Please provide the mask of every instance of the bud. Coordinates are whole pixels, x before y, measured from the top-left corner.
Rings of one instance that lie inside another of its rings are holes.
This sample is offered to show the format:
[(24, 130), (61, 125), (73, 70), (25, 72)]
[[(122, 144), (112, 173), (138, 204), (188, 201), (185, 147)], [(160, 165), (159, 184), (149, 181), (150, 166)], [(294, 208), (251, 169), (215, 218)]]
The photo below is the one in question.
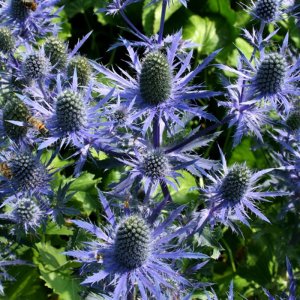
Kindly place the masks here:
[(113, 114), (112, 119), (119, 124), (122, 125), (126, 122), (127, 114), (125, 109), (120, 109), (116, 110)]
[(67, 71), (68, 75), (71, 78), (73, 76), (75, 68), (76, 68), (78, 80), (78, 85), (83, 86), (84, 86), (88, 85), (91, 75), (92, 72), (91, 67), (87, 58), (79, 55), (72, 58), (72, 59), (69, 63)]
[(279, 1), (277, 0), (259, 0), (256, 5), (254, 11), (255, 16), (266, 23), (270, 23), (271, 22), (275, 19), (279, 9)]
[(0, 52), (1, 52), (5, 53), (10, 52), (14, 49), (15, 45), (15, 39), (12, 34), (10, 29), (6, 27), (0, 27)]
[(261, 94), (267, 95), (271, 95), (281, 91), (285, 76), (286, 72), (286, 68), (287, 66), (285, 58), (280, 54), (276, 53), (272, 53), (265, 57), (265, 58), (261, 63), (257, 71), (256, 76), (254, 80), (257, 91)]
[(87, 118), (85, 108), (82, 99), (79, 94), (74, 92), (70, 90), (67, 90), (58, 95), (56, 102), (56, 113), (58, 125), (62, 131), (67, 132), (73, 132), (79, 130), (87, 124)]
[(142, 266), (146, 261), (149, 255), (150, 235), (150, 231), (149, 227), (143, 219), (138, 216), (134, 215), (127, 218), (118, 228), (116, 235), (114, 248), (115, 258), (119, 264), (128, 269), (134, 269)]
[(45, 55), (49, 58), (51, 65), (56, 67), (58, 69), (63, 69), (66, 67), (67, 59), (67, 53), (66, 48), (63, 42), (59, 38), (52, 36), (47, 38), (45, 43), (44, 46)]
[(14, 140), (17, 139), (24, 137), (27, 133), (28, 130), (26, 126), (21, 126), (15, 125), (5, 120), (11, 120), (15, 121), (26, 122), (27, 119), (29, 115), (29, 111), (25, 104), (18, 98), (13, 94), (9, 94), (11, 95), (4, 97), (6, 98), (6, 102), (3, 111), (3, 123), (5, 131), (8, 137)]
[(220, 188), (220, 192), (221, 194), (223, 199), (230, 202), (239, 202), (242, 198), (246, 192), (249, 185), (249, 181), (251, 176), (251, 172), (250, 171), (246, 165), (234, 165), (229, 171), (223, 180), (221, 185)]
[(41, 79), (43, 77), (47, 74), (49, 67), (49, 62), (47, 58), (43, 55), (39, 53), (32, 53), (34, 54), (29, 54), (26, 58), (23, 64), (23, 68), (24, 76), (26, 79), (33, 80)]
[(140, 92), (143, 99), (145, 103), (153, 105), (157, 105), (164, 102), (170, 97), (171, 93), (172, 82), (171, 75), (171, 70), (168, 62), (166, 56), (159, 52), (152, 52), (147, 55), (142, 63), (142, 67), (139, 81), (140, 85)]
[(168, 159), (167, 158), (163, 152), (159, 150), (153, 150), (144, 157), (143, 164), (143, 168), (146, 176), (151, 178), (152, 180), (156, 180), (166, 175), (169, 169)]

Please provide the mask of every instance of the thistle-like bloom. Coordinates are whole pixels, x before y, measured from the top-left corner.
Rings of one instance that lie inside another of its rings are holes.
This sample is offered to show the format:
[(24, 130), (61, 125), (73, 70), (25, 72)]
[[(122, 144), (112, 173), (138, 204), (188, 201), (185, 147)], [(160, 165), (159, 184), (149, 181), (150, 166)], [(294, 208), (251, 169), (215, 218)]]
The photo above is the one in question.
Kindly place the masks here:
[(3, 54), (10, 53), (14, 50), (16, 42), (11, 30), (7, 27), (0, 27), (0, 53), (5, 53)]
[(156, 299), (165, 299), (168, 292), (175, 293), (184, 287), (192, 287), (192, 284), (181, 275), (178, 271), (173, 269), (166, 260), (178, 260), (184, 258), (205, 259), (206, 255), (199, 253), (191, 253), (177, 248), (170, 242), (185, 230), (181, 229), (171, 232), (168, 228), (182, 211), (183, 207), (177, 209), (162, 223), (151, 227), (142, 216), (135, 214), (128, 215), (121, 220), (117, 220), (104, 197), (101, 193), (100, 198), (105, 211), (107, 220), (110, 224), (103, 229), (86, 222), (74, 220), (73, 223), (85, 230), (93, 234), (97, 237), (97, 241), (87, 243), (88, 249), (69, 251), (66, 254), (75, 257), (79, 261), (85, 263), (81, 272), (93, 272), (94, 274), (87, 277), (82, 283), (95, 285), (99, 282), (104, 292), (111, 294), (114, 299), (124, 299), (137, 289), (141, 299), (145, 300), (152, 296)]
[(15, 226), (12, 233), (16, 234), (19, 239), (24, 233), (26, 234), (30, 232), (35, 233), (41, 226), (45, 224), (47, 216), (50, 212), (49, 208), (49, 204), (43, 201), (39, 201), (33, 197), (23, 197), (16, 199), (12, 205), (12, 210), (8, 213), (0, 214), (0, 219), (5, 219), (15, 223)]
[(288, 40), (288, 35), (286, 35), (279, 53), (275, 52), (266, 54), (263, 48), (260, 52), (260, 58), (253, 66), (249, 60), (241, 53), (241, 58), (244, 69), (242, 70), (238, 70), (222, 65), (219, 67), (224, 70), (230, 71), (235, 73), (243, 79), (244, 79), (244, 87), (246, 91), (245, 101), (257, 100), (261, 100), (267, 103), (271, 103), (275, 109), (282, 110), (282, 106), (288, 113), (292, 106), (289, 100), (293, 96), (300, 96), (300, 89), (296, 83), (299, 79), (300, 65), (300, 58), (290, 66), (287, 60)]
[(101, 114), (99, 110), (110, 98), (111, 94), (101, 100), (94, 106), (90, 105), (93, 99), (92, 94), (92, 85), (90, 85), (86, 91), (78, 91), (77, 73), (75, 71), (74, 73), (72, 85), (68, 88), (63, 88), (60, 75), (57, 76), (57, 90), (55, 94), (53, 103), (51, 105), (46, 103), (43, 105), (25, 98), (24, 101), (25, 102), (42, 115), (45, 120), (45, 127), (49, 130), (49, 134), (39, 146), (39, 149), (43, 149), (56, 142), (59, 141), (60, 147), (70, 144), (80, 148), (93, 138), (95, 136), (96, 132), (103, 123), (100, 122)]
[(54, 6), (59, 0), (9, 0), (7, 1), (0, 1), (0, 20), (7, 26), (15, 30), (15, 35), (23, 38), (32, 40), (38, 37), (46, 35), (48, 33), (52, 33), (57, 30), (57, 25), (50, 21), (56, 17), (57, 17), (62, 8), (57, 10), (53, 13)]
[(295, 300), (297, 299), (296, 290), (296, 281), (293, 273), (292, 266), (287, 257), (286, 259), (286, 263), (288, 275), (289, 282), (288, 291), (289, 289), (288, 294), (284, 293), (284, 295), (272, 296), (270, 292), (267, 290), (263, 288), (263, 289), (269, 300), (277, 300), (275, 299), (282, 300)]
[(205, 146), (210, 142), (215, 139), (218, 133), (206, 136), (205, 138), (199, 138), (191, 143), (174, 151), (169, 151), (168, 147), (162, 148), (151, 148), (145, 140), (136, 141), (136, 145), (132, 152), (128, 152), (128, 159), (118, 159), (132, 168), (125, 179), (114, 188), (115, 190), (122, 191), (130, 189), (134, 182), (142, 182), (147, 195), (150, 195), (157, 187), (159, 183), (164, 182), (168, 184), (177, 190), (175, 182), (179, 185), (176, 179), (182, 175), (177, 171), (186, 169), (194, 175), (197, 176), (205, 175), (207, 170), (211, 169), (215, 166), (215, 162), (189, 153), (195, 148)]
[(249, 227), (250, 225), (248, 221), (249, 217), (247, 210), (253, 213), (261, 219), (269, 223), (269, 221), (259, 210), (256, 205), (256, 202), (267, 201), (265, 197), (274, 197), (286, 195), (289, 193), (278, 191), (260, 191), (262, 186), (262, 185), (258, 183), (262, 176), (270, 172), (275, 169), (267, 169), (252, 173), (250, 169), (244, 164), (236, 164), (229, 168), (228, 168), (223, 154), (221, 152), (223, 168), (219, 175), (211, 176), (209, 177), (212, 182), (212, 184), (203, 189), (203, 191), (209, 205), (209, 210), (203, 214), (203, 211), (198, 219), (199, 223), (197, 227), (202, 226), (201, 223), (205, 218), (210, 220), (211, 223), (220, 222), (231, 227), (234, 231), (235, 229), (233, 221), (240, 221)]
[(288, 12), (282, 4), (283, 0), (257, 0), (255, 3), (251, 1), (252, 5), (251, 7), (247, 6), (248, 11), (253, 17), (261, 22), (268, 24), (271, 23), (276, 22), (284, 18), (284, 13)]
[(50, 181), (52, 178), (51, 173), (47, 170), (47, 166), (51, 163), (51, 159), (45, 166), (40, 160), (40, 154), (34, 155), (28, 151), (21, 150), (14, 147), (7, 151), (1, 153), (0, 161), (1, 169), (1, 186), (0, 190), (4, 197), (17, 192), (26, 193), (30, 195), (37, 194), (35, 195), (51, 194)]
[(270, 110), (271, 108), (265, 105), (260, 107), (256, 100), (251, 100), (245, 101), (245, 88), (243, 85), (244, 78), (240, 77), (235, 84), (230, 84), (230, 82), (225, 79), (223, 83), (228, 93), (224, 96), (229, 100), (225, 101), (219, 101), (218, 105), (226, 107), (229, 109), (229, 117), (231, 116), (229, 123), (229, 127), (235, 126), (235, 130), (233, 138), (233, 147), (237, 146), (241, 141), (242, 137), (250, 133), (254, 135), (261, 141), (263, 141), (262, 134), (262, 130), (264, 125), (269, 124), (271, 121), (269, 117)]
[[(123, 77), (101, 65), (93, 63), (93, 65), (97, 71), (107, 76), (115, 85), (115, 95), (127, 100), (129, 103), (134, 99), (137, 112), (134, 117), (137, 119), (144, 117), (143, 133), (145, 134), (151, 123), (156, 115), (168, 126), (169, 121), (176, 123), (182, 124), (179, 114), (183, 112), (188, 112), (198, 117), (216, 121), (214, 116), (206, 112), (196, 104), (193, 100), (195, 100), (212, 97), (221, 93), (203, 90), (203, 85), (188, 85), (215, 57), (219, 51), (215, 51), (210, 55), (194, 70), (189, 72), (189, 66), (192, 56), (192, 50), (183, 58), (178, 55), (177, 51), (180, 45), (181, 36), (180, 32), (173, 37), (171, 45), (166, 49), (166, 53), (159, 51), (154, 51), (147, 54), (141, 61), (136, 53), (128, 43), (124, 43), (127, 49), (131, 60), (129, 64), (137, 73), (135, 79), (125, 71), (121, 70)], [(100, 84), (99, 91), (105, 94), (110, 90), (110, 87)]]

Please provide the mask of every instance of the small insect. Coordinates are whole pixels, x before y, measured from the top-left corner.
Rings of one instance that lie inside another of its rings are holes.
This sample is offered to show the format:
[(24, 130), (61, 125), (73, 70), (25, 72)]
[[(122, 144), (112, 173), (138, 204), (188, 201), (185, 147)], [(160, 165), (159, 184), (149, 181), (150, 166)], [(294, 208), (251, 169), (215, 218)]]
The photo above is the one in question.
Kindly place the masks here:
[(26, 121), (32, 126), (38, 130), (41, 134), (45, 136), (48, 135), (49, 131), (45, 126), (45, 124), (40, 120), (32, 116), (29, 116)]
[(94, 257), (97, 261), (97, 262), (101, 261), (103, 257), (101, 256), (103, 255), (99, 254), (97, 250), (94, 252)]
[(4, 177), (9, 178), (7, 179), (11, 179), (13, 176), (12, 172), (7, 163), (8, 162), (1, 162), (0, 165), (0, 171)]
[(32, 11), (36, 11), (38, 4), (34, 1), (36, 0), (21, 0), (24, 6)]

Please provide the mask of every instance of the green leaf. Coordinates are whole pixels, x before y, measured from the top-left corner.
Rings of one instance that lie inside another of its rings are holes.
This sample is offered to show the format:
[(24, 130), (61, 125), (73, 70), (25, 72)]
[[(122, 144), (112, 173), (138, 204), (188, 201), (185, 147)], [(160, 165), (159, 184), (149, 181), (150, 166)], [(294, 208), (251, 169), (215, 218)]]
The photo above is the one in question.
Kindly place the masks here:
[(188, 18), (183, 28), (183, 35), (184, 39), (189, 39), (199, 45), (198, 49), (200, 53), (208, 54), (215, 50), (220, 40), (217, 34), (216, 22), (208, 18), (207, 17), (203, 18), (197, 15), (192, 15), (188, 17)]
[[(160, 26), (161, 15), (162, 7), (162, 1), (160, 1), (154, 4), (150, 5), (148, 4), (152, 1), (150, 0), (146, 0), (144, 3), (144, 8), (142, 14), (142, 22), (144, 30), (147, 35), (152, 35), (158, 33)], [(182, 5), (179, 0), (173, 0), (175, 1), (171, 1), (166, 11), (165, 20), (165, 22), (177, 11), (182, 7)]]
[(18, 266), (16, 275), (11, 272), (9, 273), (14, 276), (16, 280), (13, 284), (9, 284), (8, 288), (5, 289), (5, 298), (0, 299), (14, 300), (27, 299), (25, 300), (47, 299), (47, 294), (48, 292), (46, 288), (42, 286), (42, 282), (39, 276), (38, 270), (36, 268), (25, 266)]
[(98, 198), (97, 184), (101, 182), (101, 178), (94, 179), (95, 176), (93, 174), (86, 172), (82, 172), (80, 176), (74, 180), (74, 181), (71, 185), (69, 190), (72, 191), (76, 191), (76, 194), (72, 197), (80, 203), (85, 214), (88, 215), (93, 211), (99, 209), (100, 205)]
[(53, 222), (49, 222), (47, 225), (46, 231), (45, 233), (49, 235), (66, 235), (68, 236), (73, 235), (73, 231), (72, 230), (65, 226), (59, 226), (55, 223)]
[(79, 294), (82, 289), (79, 281), (72, 278), (71, 273), (68, 262), (65, 255), (61, 254), (64, 250), (63, 248), (59, 249), (55, 248), (49, 244), (36, 243), (36, 250), (34, 250), (34, 262), (38, 267), (41, 275), (40, 278), (44, 280), (47, 286), (54, 291), (54, 293), (58, 294), (60, 300), (79, 300), (82, 298)]
[(189, 203), (193, 201), (197, 201), (199, 196), (197, 191), (196, 190), (192, 191), (189, 190), (193, 187), (197, 187), (197, 184), (195, 179), (193, 175), (186, 171), (178, 171), (182, 176), (177, 179), (179, 183), (179, 187), (177, 191), (170, 187), (170, 193), (174, 202), (178, 204), (182, 204)]

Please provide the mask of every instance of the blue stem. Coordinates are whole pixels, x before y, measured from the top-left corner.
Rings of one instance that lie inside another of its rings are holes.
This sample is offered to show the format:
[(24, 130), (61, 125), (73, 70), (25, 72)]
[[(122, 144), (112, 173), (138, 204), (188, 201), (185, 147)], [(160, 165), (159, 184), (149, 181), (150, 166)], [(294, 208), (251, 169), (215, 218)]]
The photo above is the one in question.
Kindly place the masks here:
[(160, 26), (159, 33), (158, 44), (161, 44), (163, 38), (164, 26), (166, 11), (167, 4), (167, 0), (163, 0), (162, 7), (161, 15)]
[(160, 146), (160, 127), (159, 116), (160, 115), (156, 114), (153, 121), (153, 144), (154, 148), (159, 148)]
[(128, 18), (124, 12), (123, 9), (120, 9), (120, 13), (122, 17), (124, 20), (128, 25), (134, 32), (138, 37), (148, 43), (150, 42), (148, 38), (139, 31), (136, 27)]

